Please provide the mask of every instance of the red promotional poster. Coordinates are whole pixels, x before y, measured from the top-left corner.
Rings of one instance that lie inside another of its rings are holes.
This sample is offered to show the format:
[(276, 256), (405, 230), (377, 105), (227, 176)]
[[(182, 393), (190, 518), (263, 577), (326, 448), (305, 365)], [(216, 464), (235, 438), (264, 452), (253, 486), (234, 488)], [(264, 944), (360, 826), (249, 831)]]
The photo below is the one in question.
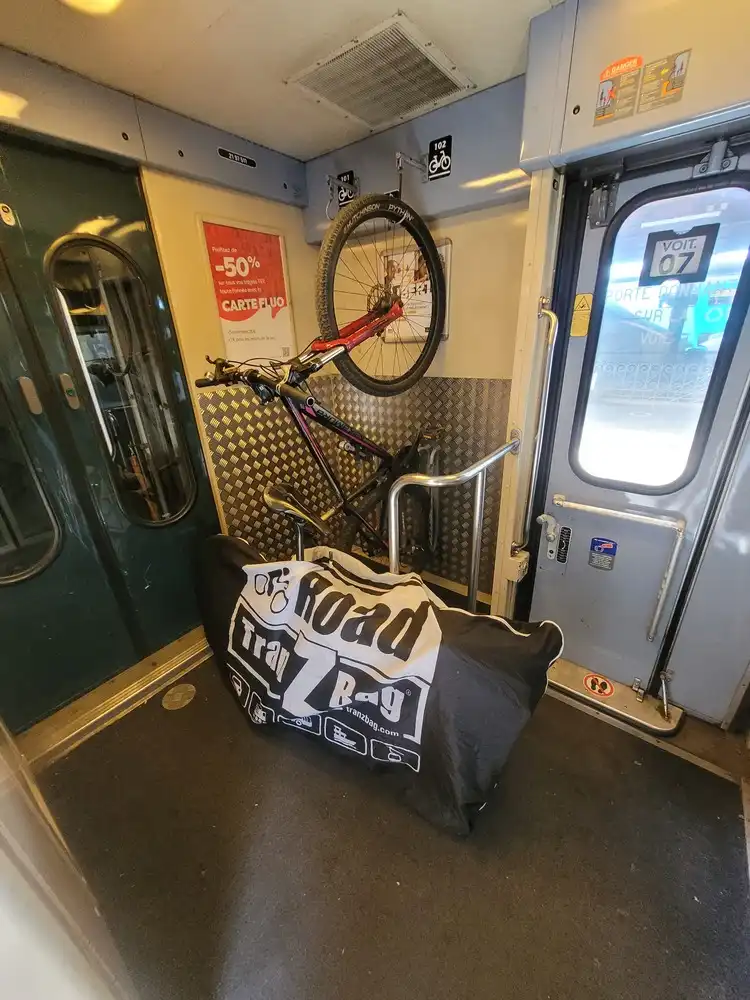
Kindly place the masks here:
[(253, 358), (287, 359), (293, 356), (295, 348), (281, 239), (279, 235), (205, 221), (203, 226), (219, 316), (221, 321), (227, 358), (237, 361)]

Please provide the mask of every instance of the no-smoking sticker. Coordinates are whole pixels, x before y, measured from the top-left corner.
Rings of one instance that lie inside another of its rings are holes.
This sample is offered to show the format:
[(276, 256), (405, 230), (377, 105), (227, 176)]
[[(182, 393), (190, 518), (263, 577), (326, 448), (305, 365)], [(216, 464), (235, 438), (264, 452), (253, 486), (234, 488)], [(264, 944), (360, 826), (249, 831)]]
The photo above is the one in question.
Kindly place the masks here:
[(614, 687), (612, 682), (605, 677), (594, 673), (589, 673), (584, 678), (583, 682), (584, 686), (589, 693), (602, 698), (609, 698), (614, 692)]

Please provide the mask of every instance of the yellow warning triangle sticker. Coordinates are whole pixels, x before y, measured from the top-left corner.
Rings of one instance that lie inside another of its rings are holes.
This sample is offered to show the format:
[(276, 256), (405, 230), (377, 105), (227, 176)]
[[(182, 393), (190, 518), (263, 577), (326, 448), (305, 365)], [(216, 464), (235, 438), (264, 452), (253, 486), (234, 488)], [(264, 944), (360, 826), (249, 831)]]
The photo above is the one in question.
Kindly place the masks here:
[(593, 297), (593, 293), (583, 293), (575, 295), (574, 307), (570, 333), (574, 337), (583, 337), (587, 335), (588, 331), (591, 309)]

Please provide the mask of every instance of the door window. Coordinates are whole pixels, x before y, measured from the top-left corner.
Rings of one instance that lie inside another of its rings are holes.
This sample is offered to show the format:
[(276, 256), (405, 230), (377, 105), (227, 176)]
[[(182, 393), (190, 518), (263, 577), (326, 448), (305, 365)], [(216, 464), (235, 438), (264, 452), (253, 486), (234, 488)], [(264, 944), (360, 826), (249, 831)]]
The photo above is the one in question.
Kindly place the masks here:
[(744, 317), (746, 302), (734, 304), (750, 248), (750, 191), (736, 185), (637, 201), (632, 209), (618, 216), (604, 241), (571, 448), (571, 464), (578, 475), (586, 480), (645, 493), (668, 493), (686, 484), (695, 474)]
[(87, 386), (96, 421), (107, 454), (120, 503), (130, 518), (153, 525), (170, 523), (187, 511), (194, 494), (194, 481), (165, 382), (167, 377), (156, 333), (145, 283), (132, 261), (116, 246), (91, 238), (67, 240), (55, 250), (48, 263), (49, 274), (55, 286), (62, 325)]
[(12, 583), (33, 575), (45, 567), (55, 556), (59, 547), (60, 535), (58, 526), (18, 433), (5, 396), (0, 389), (0, 584)]

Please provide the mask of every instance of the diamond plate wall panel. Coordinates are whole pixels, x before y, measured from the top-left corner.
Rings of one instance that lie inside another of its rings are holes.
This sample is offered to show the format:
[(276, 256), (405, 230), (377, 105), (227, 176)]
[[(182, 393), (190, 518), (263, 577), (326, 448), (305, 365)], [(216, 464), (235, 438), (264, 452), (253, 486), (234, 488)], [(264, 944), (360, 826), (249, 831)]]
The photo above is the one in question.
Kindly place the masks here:
[[(504, 443), (507, 438), (507, 419), (511, 380), (427, 377), (403, 394), (388, 398), (373, 397), (360, 392), (339, 376), (325, 376), (314, 383), (316, 394), (322, 403), (375, 440), (394, 450), (409, 441), (419, 429), (435, 433), (440, 439), (440, 472), (458, 472)], [(426, 568), (434, 573), (460, 584), (467, 581), (473, 498), (473, 484), (441, 490), (440, 525), (438, 551)], [(480, 591), (491, 592), (499, 511), (502, 463), (488, 473), (480, 566)], [(346, 453), (339, 453), (339, 466), (343, 480), (349, 484), (358, 483), (361, 472)]]
[[(287, 481), (316, 511), (330, 506), (333, 498), (279, 401), (264, 407), (245, 387), (234, 387), (200, 395), (200, 403), (221, 500), (229, 531), (252, 540), (267, 557), (286, 557), (293, 551), (293, 540), (284, 519), (267, 511), (261, 497), (266, 482)], [(316, 378), (312, 386), (319, 401), (373, 439), (394, 451), (411, 440), (420, 428), (439, 435), (441, 472), (459, 471), (506, 441), (510, 380), (426, 378), (404, 394), (386, 399), (363, 394), (336, 375)], [(427, 568), (438, 575), (460, 583), (467, 582), (473, 485), (441, 490), (439, 549)], [(480, 590), (491, 591), (502, 472), (502, 465), (488, 475), (480, 573)], [(337, 447), (338, 438), (316, 426), (315, 430), (347, 489), (353, 489), (373, 466), (359, 463)]]
[[(269, 511), (263, 502), (263, 489), (269, 483), (288, 483), (307, 504), (317, 511), (331, 507), (334, 497), (313, 461), (289, 416), (279, 401), (263, 405), (249, 388), (238, 386), (201, 394), (199, 404), (206, 431), (221, 502), (229, 533), (243, 537), (255, 544), (267, 558), (287, 558), (294, 552), (294, 534), (286, 519)], [(316, 428), (329, 453), (334, 449), (330, 432)]]

